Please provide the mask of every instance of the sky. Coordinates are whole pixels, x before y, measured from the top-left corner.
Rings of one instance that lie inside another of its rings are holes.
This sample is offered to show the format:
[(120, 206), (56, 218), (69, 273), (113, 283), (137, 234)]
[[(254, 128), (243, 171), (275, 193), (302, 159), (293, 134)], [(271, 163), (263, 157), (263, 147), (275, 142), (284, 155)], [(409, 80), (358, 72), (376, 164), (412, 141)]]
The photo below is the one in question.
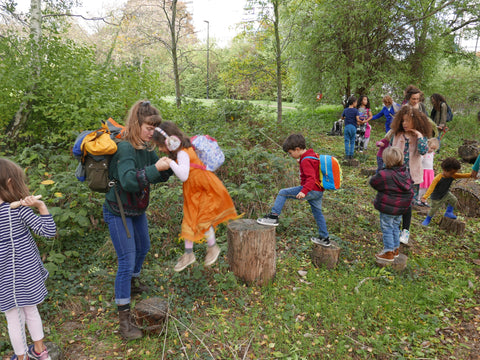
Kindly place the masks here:
[[(236, 34), (235, 25), (241, 21), (244, 13), (245, 0), (186, 0), (187, 6), (193, 18), (193, 22), (198, 38), (202, 41), (206, 42), (207, 36), (207, 27), (210, 42), (214, 41), (221, 46), (226, 46), (228, 43)], [(82, 0), (83, 6), (74, 10), (79, 14), (91, 16), (102, 16), (106, 10), (122, 7), (126, 0)], [(30, 6), (30, 0), (17, 0), (20, 11), (28, 11)]]

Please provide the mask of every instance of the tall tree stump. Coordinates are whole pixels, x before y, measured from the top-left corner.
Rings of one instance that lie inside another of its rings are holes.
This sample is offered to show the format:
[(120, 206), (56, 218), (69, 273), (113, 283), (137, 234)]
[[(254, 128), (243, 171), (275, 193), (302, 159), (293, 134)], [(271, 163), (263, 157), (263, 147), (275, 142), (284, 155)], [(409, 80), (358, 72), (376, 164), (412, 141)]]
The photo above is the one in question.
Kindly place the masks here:
[(449, 218), (444, 216), (442, 218), (439, 223), (439, 227), (444, 230), (458, 235), (462, 235), (464, 233), (465, 229), (465, 223), (458, 220)]
[(339, 256), (341, 249), (335, 241), (331, 241), (331, 245), (329, 247), (321, 246), (323, 245), (314, 244), (311, 254), (312, 264), (317, 267), (322, 267), (320, 266), (325, 265), (328, 269), (332, 269), (336, 267), (338, 262)]
[(451, 189), (451, 192), (456, 196), (458, 200), (458, 204), (457, 208), (463, 213), (471, 217), (480, 217), (480, 184), (475, 181), (472, 181), (472, 179), (462, 179), (457, 181)]
[(263, 285), (273, 280), (276, 272), (276, 250), (275, 227), (260, 225), (255, 220), (249, 219), (240, 219), (228, 223), (227, 228), (227, 239), (228, 243), (227, 260), (232, 271), (236, 277), (248, 284)]
[(472, 140), (464, 140), (464, 144), (459, 147), (458, 148), (458, 155), (465, 161), (473, 164), (480, 153), (480, 144), (478, 141)]
[(163, 330), (168, 314), (168, 303), (164, 300), (155, 296), (150, 298), (142, 300), (136, 304), (133, 310), (133, 314), (135, 318), (137, 325), (143, 330), (152, 333), (157, 334), (161, 334)]
[(395, 258), (393, 262), (391, 262), (384, 260), (376, 259), (376, 262), (377, 266), (381, 267), (385, 267), (390, 266), (393, 270), (400, 271), (404, 270), (407, 266), (407, 262), (408, 258), (407, 256), (403, 254), (399, 254), (399, 256)]

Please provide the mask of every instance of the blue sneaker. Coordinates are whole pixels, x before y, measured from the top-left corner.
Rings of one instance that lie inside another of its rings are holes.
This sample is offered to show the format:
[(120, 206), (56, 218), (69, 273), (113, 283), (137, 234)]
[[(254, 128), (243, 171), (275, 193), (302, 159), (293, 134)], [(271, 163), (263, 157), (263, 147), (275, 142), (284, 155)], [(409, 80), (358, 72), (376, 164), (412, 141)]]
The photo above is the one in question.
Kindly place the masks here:
[(32, 344), (33, 345), (29, 346), (27, 354), (27, 359), (36, 360), (51, 360), (51, 357), (49, 356), (48, 351), (46, 347), (44, 347), (44, 350), (39, 354), (35, 352), (34, 345)]

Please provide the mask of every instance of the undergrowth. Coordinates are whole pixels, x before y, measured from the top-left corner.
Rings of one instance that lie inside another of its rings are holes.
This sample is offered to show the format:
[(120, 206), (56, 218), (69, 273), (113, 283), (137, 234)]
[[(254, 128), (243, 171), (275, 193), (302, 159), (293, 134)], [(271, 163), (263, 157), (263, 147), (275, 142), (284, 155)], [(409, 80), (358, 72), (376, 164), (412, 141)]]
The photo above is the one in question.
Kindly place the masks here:
[[(39, 144), (13, 155), (5, 153), (27, 169), (32, 191), (43, 196), (55, 218), (59, 235), (53, 240), (38, 239), (39, 248), (50, 274), (48, 282), (49, 298), (39, 307), (45, 326), (47, 339), (58, 344), (71, 359), (367, 359), (436, 359), (465, 358), (474, 350), (471, 339), (460, 331), (461, 324), (479, 321), (470, 310), (478, 306), (478, 270), (472, 262), (477, 256), (474, 251), (480, 244), (478, 219), (459, 216), (466, 224), (465, 236), (457, 237), (439, 229), (435, 221), (427, 228), (421, 227), (422, 215), (413, 213), (411, 245), (404, 250), (408, 258), (408, 267), (403, 273), (375, 266), (374, 253), (381, 249), (381, 235), (377, 213), (372, 204), (375, 193), (359, 170), (376, 166), (375, 140), (383, 137), (384, 123), (373, 122), (370, 149), (359, 157), (360, 168), (343, 167), (343, 189), (324, 193), (323, 209), (332, 238), (343, 248), (336, 269), (317, 268), (312, 265), (310, 237), (317, 231), (308, 204), (292, 201), (286, 204), (276, 234), (276, 276), (270, 284), (263, 286), (245, 286), (229, 269), (226, 257), (227, 237), (225, 224), (218, 227), (217, 236), (223, 254), (212, 268), (203, 268), (204, 246), (196, 246), (198, 262), (180, 273), (174, 273), (173, 266), (184, 249), (177, 237), (180, 229), (182, 208), (181, 183), (175, 179), (154, 187), (148, 212), (152, 245), (142, 272), (142, 279), (151, 286), (151, 292), (135, 298), (132, 305), (144, 298), (158, 296), (169, 303), (170, 316), (162, 334), (150, 334), (141, 340), (125, 343), (119, 337), (113, 285), (116, 271), (116, 257), (101, 213), (102, 195), (92, 193), (74, 178), (75, 163), (67, 149), (50, 144)], [(268, 212), (279, 189), (298, 185), (298, 165), (281, 150), (282, 141), (292, 132), (302, 132), (315, 151), (343, 157), (343, 138), (325, 135), (341, 112), (341, 108), (329, 106), (288, 111), (282, 124), (277, 124), (272, 111), (249, 104), (237, 108), (228, 102), (215, 104), (212, 112), (201, 103), (187, 102), (185, 106), (191, 111), (177, 112), (166, 104), (162, 114), (164, 118), (176, 121), (190, 134), (207, 133), (217, 138), (225, 151), (226, 162), (217, 173), (229, 190), (239, 212), (246, 218), (254, 219)], [(456, 116), (435, 160), (435, 169), (438, 174), (440, 161), (447, 156), (456, 156), (456, 150), (464, 139), (478, 139), (479, 125), (474, 118)], [(12, 354), (5, 322), (0, 325), (0, 355)], [(462, 164), (462, 171), (468, 171), (470, 164)]]

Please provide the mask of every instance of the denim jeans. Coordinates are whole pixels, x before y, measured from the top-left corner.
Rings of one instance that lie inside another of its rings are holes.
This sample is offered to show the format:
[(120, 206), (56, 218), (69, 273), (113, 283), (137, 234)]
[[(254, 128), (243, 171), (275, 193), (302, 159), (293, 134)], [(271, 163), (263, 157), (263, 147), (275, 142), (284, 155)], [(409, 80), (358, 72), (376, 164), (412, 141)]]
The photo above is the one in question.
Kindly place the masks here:
[[(304, 199), (304, 200), (308, 201), (311, 207), (314, 218), (317, 224), (319, 236), (321, 238), (325, 238), (329, 236), (327, 229), (326, 222), (322, 212), (322, 205), (323, 191), (310, 191)], [(282, 210), (285, 203), (288, 198), (292, 199), (296, 199), (296, 195), (302, 190), (302, 186), (295, 186), (297, 187), (285, 188), (280, 190), (277, 196), (275, 201), (271, 212), (275, 214), (280, 215)]]
[(145, 258), (150, 248), (150, 239), (148, 229), (148, 222), (146, 214), (132, 217), (126, 217), (127, 226), (132, 237), (128, 238), (121, 217), (113, 214), (104, 205), (103, 210), (104, 219), (109, 228), (110, 236), (118, 258), (118, 268), (115, 281), (115, 301), (117, 305), (125, 305), (130, 303), (131, 289), (131, 278), (139, 276)]
[(345, 126), (344, 133), (345, 150), (345, 154), (348, 156), (353, 156), (354, 153), (356, 136), (357, 129), (354, 125), (348, 124), (349, 125)]
[(399, 239), (400, 231), (400, 226), (402, 215), (393, 215), (387, 214), (380, 212), (380, 225), (383, 235), (383, 241), (384, 251), (392, 251), (399, 247), (400, 243)]

